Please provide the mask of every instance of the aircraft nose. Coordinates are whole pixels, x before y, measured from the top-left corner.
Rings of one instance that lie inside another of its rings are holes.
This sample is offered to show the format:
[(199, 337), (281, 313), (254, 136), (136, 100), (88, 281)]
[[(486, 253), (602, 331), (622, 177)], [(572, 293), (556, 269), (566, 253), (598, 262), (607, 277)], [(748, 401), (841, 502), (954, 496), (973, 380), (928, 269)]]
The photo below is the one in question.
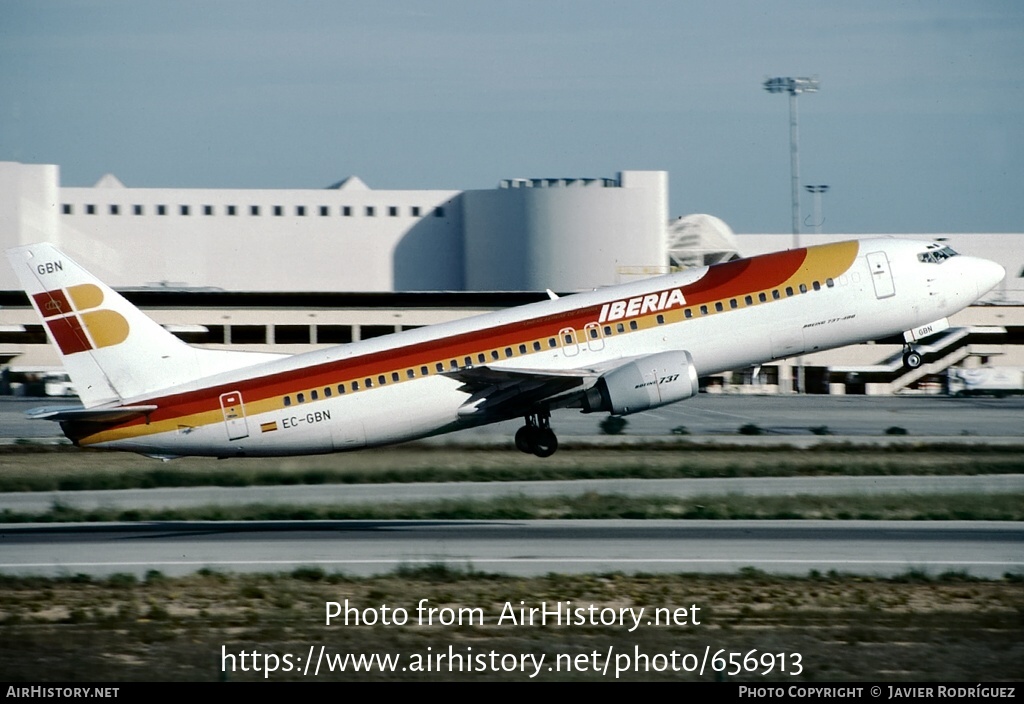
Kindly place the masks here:
[(1005, 269), (1000, 265), (994, 262), (983, 259), (977, 259), (975, 262), (975, 278), (978, 290), (978, 297), (980, 298), (990, 291), (1003, 280), (1005, 273)]

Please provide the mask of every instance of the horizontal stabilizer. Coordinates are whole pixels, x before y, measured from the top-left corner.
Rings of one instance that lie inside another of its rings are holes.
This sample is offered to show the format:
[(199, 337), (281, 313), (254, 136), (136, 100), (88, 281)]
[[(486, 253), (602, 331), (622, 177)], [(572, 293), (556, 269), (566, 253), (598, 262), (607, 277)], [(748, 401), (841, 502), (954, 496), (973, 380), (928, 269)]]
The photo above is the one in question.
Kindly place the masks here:
[(157, 409), (157, 405), (137, 405), (106, 408), (62, 407), (45, 407), (29, 410), (25, 415), (34, 420), (67, 421), (82, 421), (104, 423), (119, 422), (146, 415)]

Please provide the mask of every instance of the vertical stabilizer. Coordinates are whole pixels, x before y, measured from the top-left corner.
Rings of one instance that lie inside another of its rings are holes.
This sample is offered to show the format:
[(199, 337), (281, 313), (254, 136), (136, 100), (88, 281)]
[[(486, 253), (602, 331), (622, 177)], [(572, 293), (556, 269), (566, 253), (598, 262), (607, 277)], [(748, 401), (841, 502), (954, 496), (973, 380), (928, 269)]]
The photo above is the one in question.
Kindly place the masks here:
[(201, 350), (185, 344), (50, 244), (43, 243), (10, 249), (7, 254), (22, 286), (42, 320), (50, 341), (57, 350), (79, 396), (87, 408), (125, 400), (189, 382), (210, 374), (251, 365), (275, 356)]

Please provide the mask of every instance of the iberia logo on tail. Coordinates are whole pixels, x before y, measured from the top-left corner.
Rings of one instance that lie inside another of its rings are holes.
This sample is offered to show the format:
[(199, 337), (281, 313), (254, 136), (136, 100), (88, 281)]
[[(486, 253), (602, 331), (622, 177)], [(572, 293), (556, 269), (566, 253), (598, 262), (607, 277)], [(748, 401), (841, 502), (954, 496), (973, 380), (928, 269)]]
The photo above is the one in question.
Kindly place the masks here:
[(103, 291), (96, 285), (88, 283), (44, 292), (32, 295), (35, 305), (62, 353), (66, 355), (117, 345), (127, 339), (129, 332), (129, 323), (120, 313), (99, 307), (103, 301)]

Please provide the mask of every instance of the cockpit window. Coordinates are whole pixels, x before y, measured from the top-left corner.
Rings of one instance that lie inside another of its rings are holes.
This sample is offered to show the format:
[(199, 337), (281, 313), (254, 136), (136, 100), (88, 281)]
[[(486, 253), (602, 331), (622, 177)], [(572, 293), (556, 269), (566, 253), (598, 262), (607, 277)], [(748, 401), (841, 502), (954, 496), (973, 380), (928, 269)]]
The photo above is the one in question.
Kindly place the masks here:
[(939, 247), (938, 245), (933, 245), (934, 249), (929, 247), (929, 250), (918, 255), (918, 259), (922, 262), (927, 263), (939, 263), (947, 259), (958, 255), (958, 253), (950, 247), (946, 246)]

